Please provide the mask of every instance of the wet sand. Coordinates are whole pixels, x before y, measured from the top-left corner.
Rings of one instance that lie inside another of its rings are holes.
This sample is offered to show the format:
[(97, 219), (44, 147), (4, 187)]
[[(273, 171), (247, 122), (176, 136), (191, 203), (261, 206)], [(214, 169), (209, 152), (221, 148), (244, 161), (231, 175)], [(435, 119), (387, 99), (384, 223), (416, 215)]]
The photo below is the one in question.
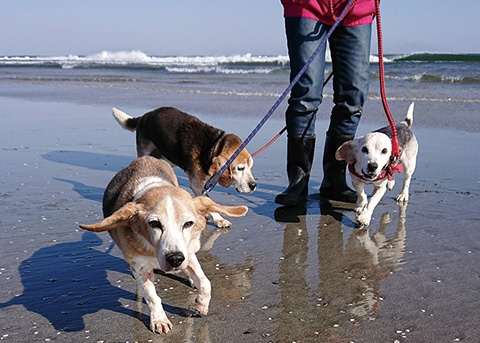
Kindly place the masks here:
[[(355, 229), (353, 211), (318, 202), (317, 192), (321, 178), (321, 155), (326, 121), (319, 120), (317, 126), (317, 147), (307, 207), (298, 211), (283, 211), (272, 200), (286, 186), (284, 136), (255, 159), (254, 173), (259, 190), (248, 196), (217, 186), (210, 196), (220, 204), (245, 204), (251, 209), (245, 217), (233, 219), (232, 230), (219, 230), (210, 225), (205, 230), (199, 259), (212, 284), (213, 292), (209, 316), (201, 317), (192, 312), (195, 291), (187, 285), (183, 275), (169, 277), (158, 274), (157, 290), (174, 328), (167, 336), (150, 333), (147, 306), (137, 301), (135, 284), (127, 265), (107, 233), (95, 234), (78, 229), (78, 223), (91, 223), (100, 218), (103, 190), (115, 173), (130, 163), (135, 155), (134, 134), (121, 129), (109, 113), (114, 105), (133, 114), (141, 114), (154, 106), (107, 104), (109, 99), (88, 105), (71, 102), (45, 102), (14, 97), (0, 98), (1, 126), (0, 252), (0, 340), (7, 342), (290, 342), (478, 342), (480, 335), (478, 310), (480, 303), (480, 216), (478, 212), (480, 189), (479, 157), (480, 133), (439, 127), (431, 128), (424, 118), (435, 118), (430, 103), (417, 103), (413, 127), (420, 144), (418, 164), (411, 187), (411, 199), (407, 206), (398, 206), (393, 200), (400, 190), (402, 176), (396, 175), (397, 185), (378, 205), (368, 231)], [(249, 101), (241, 119), (234, 117), (239, 102), (217, 101), (214, 111), (233, 115), (208, 116), (210, 103), (193, 97), (182, 106), (182, 99), (175, 98), (169, 103), (196, 115), (208, 122), (245, 138), (259, 119), (245, 113), (256, 107), (261, 117), (273, 102)], [(247, 148), (255, 152), (284, 126), (280, 115), (275, 115)], [(380, 120), (363, 120), (358, 132), (362, 134), (385, 124)], [(398, 102), (391, 105), (402, 116), (409, 103)], [(187, 188), (187, 181), (182, 171), (176, 170), (181, 186)], [(450, 112), (448, 118), (440, 117), (439, 122), (454, 122), (460, 119)], [(447, 113), (451, 105), (434, 104)], [(381, 106), (372, 100), (368, 106)]]

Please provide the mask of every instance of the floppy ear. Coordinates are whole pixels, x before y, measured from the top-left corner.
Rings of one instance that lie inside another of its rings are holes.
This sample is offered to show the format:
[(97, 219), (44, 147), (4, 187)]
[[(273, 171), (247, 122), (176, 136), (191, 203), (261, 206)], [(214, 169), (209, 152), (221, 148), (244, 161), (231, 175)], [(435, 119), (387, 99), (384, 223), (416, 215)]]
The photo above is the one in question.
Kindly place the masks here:
[(139, 209), (139, 205), (133, 202), (129, 202), (116, 211), (110, 216), (95, 224), (87, 225), (79, 224), (80, 228), (90, 231), (97, 232), (101, 232), (113, 229), (122, 226), (128, 226), (129, 222), (138, 214)]
[(342, 144), (337, 150), (335, 154), (335, 158), (340, 161), (344, 159), (347, 163), (352, 164), (356, 162), (355, 150), (357, 145), (356, 139), (351, 141), (348, 141)]
[(243, 216), (247, 213), (248, 209), (246, 206), (226, 206), (218, 204), (209, 198), (205, 196), (198, 196), (193, 199), (194, 204), (197, 211), (201, 213), (202, 215), (206, 215), (211, 212), (216, 212), (226, 216), (233, 217), (239, 217)]
[(232, 184), (233, 180), (233, 176), (232, 169), (231, 165), (230, 165), (221, 176), (219, 180), (219, 184), (223, 187), (227, 188), (228, 187)]
[[(212, 163), (209, 169), (209, 175), (213, 175), (217, 173), (224, 165), (226, 163), (226, 159), (225, 159), (221, 156), (217, 156), (213, 158)], [(230, 186), (233, 182), (233, 178), (230, 166), (222, 173), (218, 182), (221, 186), (226, 188)]]

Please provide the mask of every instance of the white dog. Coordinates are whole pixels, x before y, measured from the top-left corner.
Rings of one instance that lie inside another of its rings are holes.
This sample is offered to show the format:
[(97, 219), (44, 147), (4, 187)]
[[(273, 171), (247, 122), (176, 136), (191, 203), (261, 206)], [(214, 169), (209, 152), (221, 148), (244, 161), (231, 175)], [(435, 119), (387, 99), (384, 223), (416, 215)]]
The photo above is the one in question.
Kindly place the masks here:
[[(370, 222), (373, 211), (385, 193), (387, 188), (390, 190), (394, 187), (395, 181), (389, 178), (386, 174), (387, 167), (389, 167), (392, 148), (391, 135), (391, 128), (388, 126), (374, 132), (345, 143), (339, 147), (336, 153), (337, 160), (344, 160), (348, 163), (352, 178), (352, 182), (358, 196), (355, 210), (357, 223), (362, 226), (368, 226)], [(409, 188), (412, 176), (416, 166), (416, 159), (418, 151), (418, 143), (416, 137), (410, 129), (413, 122), (413, 118), (414, 104), (412, 103), (408, 110), (405, 120), (396, 126), (398, 140), (400, 148), (400, 155), (397, 163), (404, 167), (404, 181), (402, 190), (397, 199), (398, 202), (407, 202), (409, 198)], [(364, 184), (373, 184), (374, 189), (369, 203), (364, 188)]]

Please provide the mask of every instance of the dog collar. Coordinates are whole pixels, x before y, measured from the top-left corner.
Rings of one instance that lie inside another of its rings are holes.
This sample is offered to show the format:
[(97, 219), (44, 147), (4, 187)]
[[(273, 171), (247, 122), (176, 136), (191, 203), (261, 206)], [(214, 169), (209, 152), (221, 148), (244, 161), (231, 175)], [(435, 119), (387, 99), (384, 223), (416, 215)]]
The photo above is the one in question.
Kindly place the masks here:
[(387, 177), (389, 181), (393, 180), (393, 175), (394, 177), (395, 172), (401, 173), (403, 170), (403, 166), (399, 164), (391, 162), (390, 162), (376, 178), (372, 180), (367, 179), (358, 173), (354, 168), (355, 164), (348, 164), (348, 169), (351, 174), (367, 182), (373, 182), (377, 181), (382, 180), (386, 177)]

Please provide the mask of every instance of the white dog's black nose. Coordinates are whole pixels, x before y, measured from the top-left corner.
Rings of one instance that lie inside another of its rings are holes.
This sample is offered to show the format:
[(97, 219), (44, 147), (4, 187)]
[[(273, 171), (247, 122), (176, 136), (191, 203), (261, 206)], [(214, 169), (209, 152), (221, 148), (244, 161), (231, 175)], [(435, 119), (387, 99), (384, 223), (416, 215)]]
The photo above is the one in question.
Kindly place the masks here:
[(180, 252), (176, 252), (174, 253), (170, 253), (165, 256), (166, 258), (167, 263), (171, 266), (175, 268), (179, 267), (183, 262), (185, 260), (185, 256)]
[(257, 185), (255, 181), (250, 182), (248, 184), (249, 188), (253, 191), (256, 189)]
[(368, 163), (367, 167), (369, 172), (375, 172), (377, 170), (378, 166), (379, 165), (375, 162), (371, 162), (369, 163)]

